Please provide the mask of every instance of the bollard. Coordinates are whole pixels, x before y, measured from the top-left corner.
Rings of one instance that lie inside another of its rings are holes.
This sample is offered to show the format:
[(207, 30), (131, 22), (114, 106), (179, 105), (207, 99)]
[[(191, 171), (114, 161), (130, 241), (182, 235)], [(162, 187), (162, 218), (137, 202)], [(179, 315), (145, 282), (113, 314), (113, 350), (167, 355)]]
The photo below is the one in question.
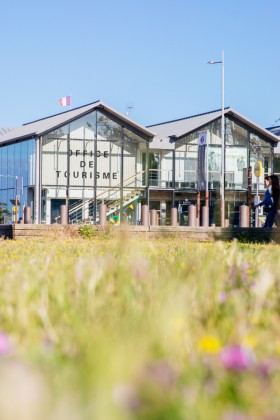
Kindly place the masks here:
[(246, 205), (241, 205), (239, 209), (239, 226), (242, 227), (249, 227), (249, 215), (248, 206)]
[(202, 209), (202, 226), (205, 227), (209, 227), (209, 207), (203, 206)]
[(149, 224), (149, 212), (148, 205), (142, 205), (141, 208), (141, 225), (144, 226), (148, 226)]
[(197, 225), (196, 218), (196, 206), (194, 205), (190, 205), (188, 208), (188, 226), (195, 227)]
[(99, 222), (100, 226), (105, 226), (107, 221), (106, 215), (107, 211), (107, 207), (106, 204), (102, 203), (101, 205), (100, 203), (99, 210)]
[(67, 209), (66, 205), (61, 205), (60, 208), (60, 224), (64, 224), (62, 225), (68, 224), (67, 221), (68, 217), (67, 219)]
[(153, 209), (152, 211), (151, 209), (151, 224), (152, 226), (156, 226), (157, 222), (157, 210)]
[(177, 226), (178, 222), (178, 212), (177, 208), (171, 208), (171, 226)]
[(24, 209), (24, 224), (31, 224), (31, 208), (28, 206), (27, 205)]
[(225, 219), (225, 227), (229, 227), (229, 219)]

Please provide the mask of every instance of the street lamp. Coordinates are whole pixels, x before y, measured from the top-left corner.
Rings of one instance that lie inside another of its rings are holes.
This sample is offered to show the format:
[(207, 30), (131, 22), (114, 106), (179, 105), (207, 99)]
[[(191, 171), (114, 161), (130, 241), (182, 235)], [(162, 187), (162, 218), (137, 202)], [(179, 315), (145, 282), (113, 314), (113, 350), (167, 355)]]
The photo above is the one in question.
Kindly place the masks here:
[(221, 133), (222, 137), (221, 142), (221, 174), (220, 187), (221, 209), (221, 227), (224, 227), (225, 223), (225, 206), (224, 189), (225, 167), (225, 137), (224, 116), (224, 51), (222, 51), (222, 60), (220, 61), (209, 60), (207, 64), (221, 64), (222, 66), (222, 116), (221, 127), (222, 125)]

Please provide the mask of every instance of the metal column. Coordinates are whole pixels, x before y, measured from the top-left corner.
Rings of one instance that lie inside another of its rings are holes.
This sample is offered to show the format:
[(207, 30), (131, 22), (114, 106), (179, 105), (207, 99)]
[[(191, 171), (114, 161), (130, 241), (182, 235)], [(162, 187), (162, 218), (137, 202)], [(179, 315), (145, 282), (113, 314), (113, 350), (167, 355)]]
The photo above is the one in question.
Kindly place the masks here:
[(41, 222), (41, 199), (42, 195), (41, 176), (41, 152), (42, 138), (40, 137), (35, 139), (35, 172), (34, 205), (34, 224), (40, 224)]

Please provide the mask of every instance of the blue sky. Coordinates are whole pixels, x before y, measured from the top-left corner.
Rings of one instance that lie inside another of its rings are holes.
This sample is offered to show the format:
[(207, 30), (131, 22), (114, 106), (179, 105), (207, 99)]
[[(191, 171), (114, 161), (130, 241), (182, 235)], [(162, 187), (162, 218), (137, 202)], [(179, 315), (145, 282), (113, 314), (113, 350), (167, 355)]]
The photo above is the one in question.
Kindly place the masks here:
[(232, 3), (221, 0), (108, 0), (103, 2), (99, 0), (50, 0), (43, 2), (36, 0), (11, 0), (1, 5), (1, 24), (0, 28), (1, 50), (0, 94), (1, 98), (0, 127), (16, 127), (33, 120), (67, 110), (59, 105), (59, 98), (72, 93), (72, 107), (77, 107), (100, 99), (124, 115), (128, 106), (133, 106), (130, 117), (144, 126), (209, 111), (221, 108), (221, 65), (206, 65), (209, 59), (220, 60), (223, 49), (225, 56), (225, 106), (229, 106), (261, 126), (280, 125), (280, 103), (280, 58), (279, 51), (280, 29), (280, 0), (236, 0)]

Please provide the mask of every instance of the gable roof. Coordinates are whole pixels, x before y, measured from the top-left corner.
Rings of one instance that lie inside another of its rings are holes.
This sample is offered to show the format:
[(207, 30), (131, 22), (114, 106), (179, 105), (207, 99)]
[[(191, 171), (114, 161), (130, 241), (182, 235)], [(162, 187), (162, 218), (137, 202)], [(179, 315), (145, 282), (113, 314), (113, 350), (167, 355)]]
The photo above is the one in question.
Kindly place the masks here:
[[(200, 114), (176, 120), (148, 126), (150, 128), (156, 133), (156, 135), (153, 141), (153, 148), (160, 143), (158, 142), (163, 142), (162, 147), (168, 143), (172, 143), (182, 137), (200, 129), (201, 129), (208, 124), (222, 117), (222, 110), (216, 110), (214, 111)], [(245, 124), (255, 131), (264, 136), (273, 142), (278, 143), (280, 140), (275, 134), (268, 130), (261, 127), (237, 112), (232, 108), (229, 107), (224, 109), (224, 114), (235, 117), (236, 119)]]
[(97, 109), (98, 109), (110, 115), (126, 126), (130, 127), (146, 137), (151, 139), (154, 135), (151, 131), (119, 113), (102, 102), (99, 99), (98, 101), (58, 114), (27, 123), (22, 126), (0, 136), (0, 144), (8, 143), (42, 136), (72, 121)]

